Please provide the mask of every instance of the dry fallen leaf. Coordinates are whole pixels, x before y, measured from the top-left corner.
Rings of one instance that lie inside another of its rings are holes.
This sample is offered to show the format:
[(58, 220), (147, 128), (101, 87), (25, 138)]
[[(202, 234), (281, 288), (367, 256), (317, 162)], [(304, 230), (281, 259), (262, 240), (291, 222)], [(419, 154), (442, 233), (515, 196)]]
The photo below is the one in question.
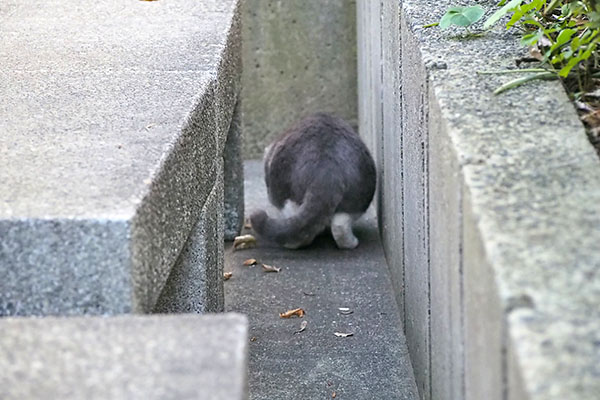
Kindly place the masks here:
[(247, 234), (249, 235), (244, 235), (235, 237), (233, 245), (233, 248), (237, 250), (252, 248), (256, 246), (256, 240), (254, 236)]
[(336, 393), (335, 390), (332, 394), (332, 398), (336, 398)]
[(338, 332), (334, 332), (334, 335), (338, 337), (342, 337), (343, 338), (353, 336), (353, 333), (346, 333)]
[(281, 268), (264, 264), (262, 266), (264, 272), (280, 272), (281, 270)]
[(293, 316), (297, 316), (301, 318), (305, 315), (305, 311), (301, 308), (295, 308), (297, 309), (290, 310), (279, 314), (280, 318), (289, 318)]
[(345, 307), (341, 307), (339, 308), (338, 309), (340, 313), (340, 314), (345, 315), (349, 315), (353, 313), (353, 311), (349, 308)]
[(301, 324), (299, 330), (295, 331), (294, 334), (298, 334), (302, 332), (306, 329), (307, 325), (308, 322), (305, 319)]
[(257, 260), (253, 258), (252, 258), (244, 261), (243, 264), (245, 266), (252, 266), (257, 264)]
[(230, 279), (232, 277), (233, 273), (231, 272), (224, 272), (223, 276), (225, 281)]

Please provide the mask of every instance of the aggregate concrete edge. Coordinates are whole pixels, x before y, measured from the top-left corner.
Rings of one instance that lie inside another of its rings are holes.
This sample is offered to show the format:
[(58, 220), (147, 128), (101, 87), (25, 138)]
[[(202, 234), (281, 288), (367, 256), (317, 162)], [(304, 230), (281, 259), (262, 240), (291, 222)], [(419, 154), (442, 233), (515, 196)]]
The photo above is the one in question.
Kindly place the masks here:
[[(215, 183), (220, 179), (215, 175), (223, 171), (219, 169), (225, 149), (227, 137), (238, 99), (241, 82), (241, 11), (243, 0), (232, 2), (231, 18), (218, 69), (210, 79), (205, 92), (198, 95), (195, 108), (188, 115), (181, 135), (173, 149), (161, 162), (148, 193), (137, 210), (132, 225), (132, 237), (133, 279), (141, 282), (134, 285), (134, 310), (148, 312), (152, 310), (194, 223), (198, 220), (201, 210)], [(192, 145), (192, 140), (200, 132), (205, 133), (203, 142)], [(175, 199), (165, 194), (176, 190), (183, 193)], [(190, 178), (199, 176), (203, 182), (196, 182)], [(198, 154), (203, 164), (198, 165)], [(206, 154), (217, 154), (212, 157)]]
[[(460, 40), (453, 38), (459, 31), (421, 28), (426, 24), (438, 19), (454, 1), (407, 1), (402, 3), (403, 33), (413, 36), (427, 74), (431, 102), (435, 102), (457, 157), (464, 191), (470, 200), (467, 204), (483, 248), (483, 261), (489, 265), (493, 284), (497, 289), (504, 321), (495, 321), (506, 327), (504, 371), (499, 371), (509, 382), (522, 380), (523, 387), (514, 387), (514, 392), (504, 393), (511, 398), (550, 399), (594, 399), (600, 391), (600, 313), (600, 285), (596, 279), (600, 256), (597, 252), (597, 244), (600, 240), (600, 217), (597, 213), (597, 205), (600, 199), (599, 160), (587, 139), (582, 125), (561, 86), (555, 82), (536, 82), (496, 97), (491, 92), (507, 79), (501, 76), (480, 77), (474, 71), (514, 67), (514, 59), (524, 53), (516, 38), (498, 29), (477, 40)], [(485, 2), (485, 8), (494, 9), (494, 2)]]
[(218, 315), (172, 315), (97, 317), (0, 318), (0, 395), (2, 399), (28, 400), (53, 398), (68, 399), (185, 399), (247, 400), (248, 322), (245, 315), (230, 313)]

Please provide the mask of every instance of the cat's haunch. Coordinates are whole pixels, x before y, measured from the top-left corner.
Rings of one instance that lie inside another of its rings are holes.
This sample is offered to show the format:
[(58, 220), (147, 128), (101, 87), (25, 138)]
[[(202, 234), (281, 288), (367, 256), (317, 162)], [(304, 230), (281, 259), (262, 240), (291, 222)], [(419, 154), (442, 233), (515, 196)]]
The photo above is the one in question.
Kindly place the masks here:
[(264, 160), (265, 180), (270, 201), (280, 212), (279, 216), (270, 216), (261, 209), (250, 216), (253, 229), (260, 236), (288, 248), (297, 248), (309, 245), (319, 233), (330, 227), (334, 240), (339, 248), (350, 249), (358, 246), (358, 240), (352, 232), (352, 223), (366, 211), (373, 197), (376, 186), (376, 171), (374, 162), (368, 150), (360, 138), (344, 120), (324, 113), (317, 113), (301, 120), (286, 131), (266, 149)]

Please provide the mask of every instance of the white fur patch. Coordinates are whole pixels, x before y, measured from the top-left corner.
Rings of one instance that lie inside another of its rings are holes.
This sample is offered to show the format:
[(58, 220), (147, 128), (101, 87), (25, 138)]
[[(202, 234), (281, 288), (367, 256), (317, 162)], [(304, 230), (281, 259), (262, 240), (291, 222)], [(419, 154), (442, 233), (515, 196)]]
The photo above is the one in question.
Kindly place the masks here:
[(281, 211), (281, 215), (285, 218), (289, 218), (294, 216), (295, 215), (299, 212), (300, 205), (291, 200), (288, 199), (284, 204), (284, 206)]
[(346, 213), (336, 213), (333, 217), (331, 223), (331, 232), (338, 247), (345, 249), (352, 249), (357, 247), (359, 243), (358, 239), (354, 235), (352, 231), (352, 224), (356, 217)]

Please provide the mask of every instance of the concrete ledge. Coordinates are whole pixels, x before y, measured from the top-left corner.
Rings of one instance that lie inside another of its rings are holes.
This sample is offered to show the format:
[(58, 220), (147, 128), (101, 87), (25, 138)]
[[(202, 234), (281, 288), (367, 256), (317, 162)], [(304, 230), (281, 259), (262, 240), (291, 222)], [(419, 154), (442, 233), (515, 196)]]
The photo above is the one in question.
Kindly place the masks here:
[[(240, 155), (239, 140), (226, 141), (239, 95), (241, 71), (240, 1), (123, 2), (108, 0), (82, 5), (75, 1), (36, 2), (25, 0), (0, 9), (0, 92), (0, 206), (0, 276), (0, 315), (86, 314), (151, 312), (182, 249), (200, 218), (203, 206), (215, 185), (223, 186), (220, 169), (225, 155)], [(222, 293), (221, 279), (198, 282), (197, 291)], [(242, 183), (226, 182), (230, 193), (242, 193)], [(239, 149), (226, 149), (227, 142)], [(230, 166), (241, 161), (228, 159)]]
[[(378, 199), (383, 238), (405, 320), (406, 334), (422, 399), (596, 399), (600, 390), (600, 287), (596, 278), (599, 264), (600, 218), (596, 210), (600, 199), (600, 163), (562, 87), (556, 82), (536, 82), (496, 97), (491, 92), (507, 79), (502, 76), (478, 76), (475, 71), (514, 67), (514, 60), (524, 52), (515, 37), (500, 29), (474, 41), (452, 38), (458, 31), (421, 28), (440, 18), (453, 1), (405, 1), (359, 2), (359, 71), (359, 93), (376, 93), (359, 104), (361, 134), (366, 135), (378, 158), (381, 186)], [(496, 2), (490, 1), (482, 4), (491, 10)]]
[(242, 400), (247, 398), (247, 357), (248, 329), (246, 317), (234, 314), (217, 316), (121, 316), (112, 318), (92, 317), (64, 318), (0, 318), (0, 398), (8, 400), (77, 399), (149, 400), (154, 399), (212, 399)]

